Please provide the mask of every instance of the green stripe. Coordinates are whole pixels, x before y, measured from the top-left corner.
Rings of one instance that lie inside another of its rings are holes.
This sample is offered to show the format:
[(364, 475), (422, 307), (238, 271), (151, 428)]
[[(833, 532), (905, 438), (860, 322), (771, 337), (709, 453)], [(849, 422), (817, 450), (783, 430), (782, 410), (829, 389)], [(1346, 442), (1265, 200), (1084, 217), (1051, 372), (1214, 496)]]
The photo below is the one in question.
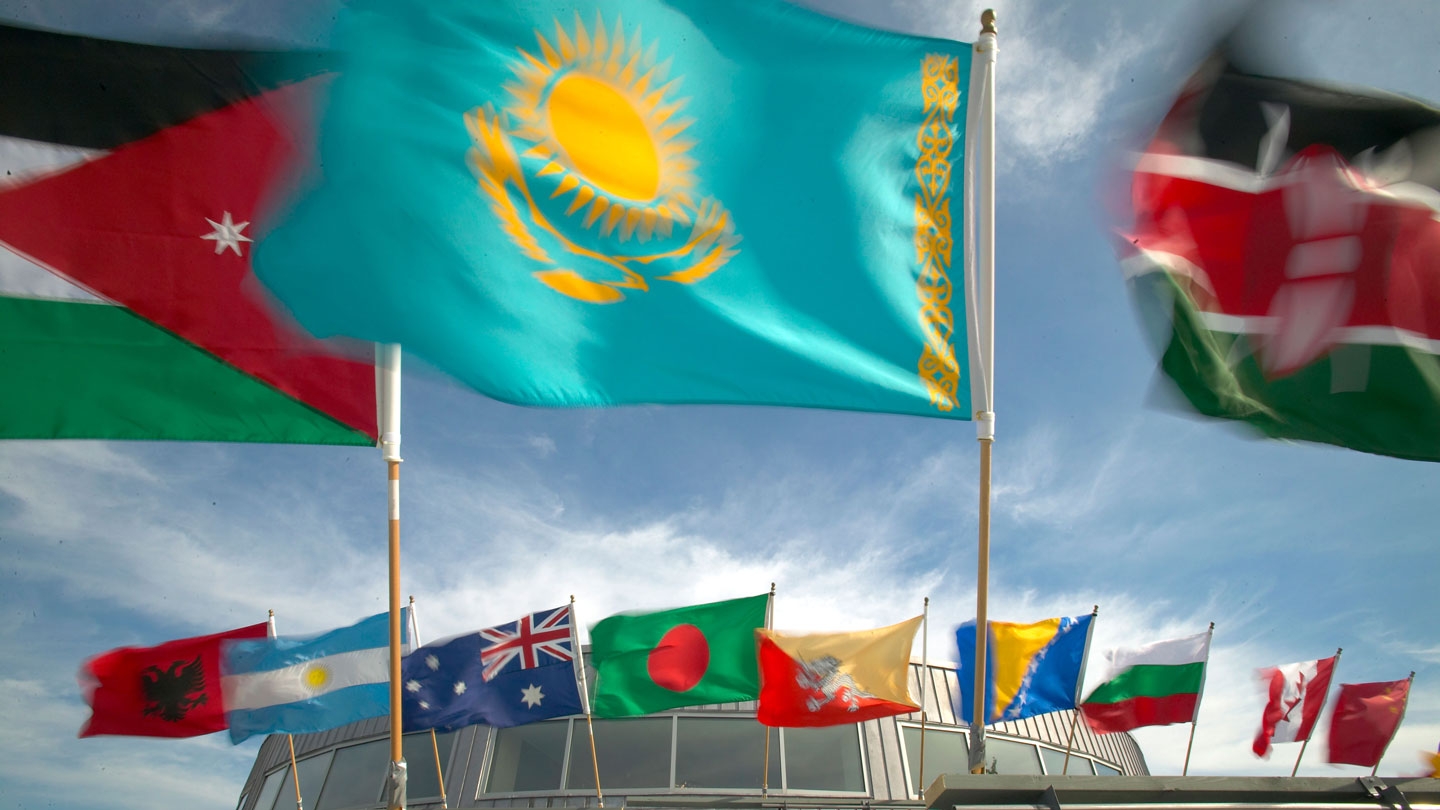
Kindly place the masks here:
[(1166, 272), (1153, 272), (1134, 279), (1135, 291), (1148, 311), (1173, 321), (1174, 331), (1160, 363), (1196, 410), (1205, 415), (1245, 421), (1270, 437), (1326, 443), (1374, 453), (1419, 460), (1440, 461), (1440, 357), (1424, 350), (1388, 345), (1342, 345), (1293, 374), (1271, 380), (1259, 366), (1256, 346), (1252, 337), (1208, 330), (1187, 296)]
[(0, 297), (0, 368), (8, 394), (0, 398), (0, 439), (31, 438), (140, 439), (358, 445), (374, 444), (371, 439), (119, 307), (96, 304)]
[(1139, 697), (1162, 698), (1177, 695), (1198, 693), (1202, 685), (1205, 666), (1204, 662), (1180, 665), (1139, 665), (1131, 667), (1100, 686), (1086, 699), (1086, 703), (1110, 704)]

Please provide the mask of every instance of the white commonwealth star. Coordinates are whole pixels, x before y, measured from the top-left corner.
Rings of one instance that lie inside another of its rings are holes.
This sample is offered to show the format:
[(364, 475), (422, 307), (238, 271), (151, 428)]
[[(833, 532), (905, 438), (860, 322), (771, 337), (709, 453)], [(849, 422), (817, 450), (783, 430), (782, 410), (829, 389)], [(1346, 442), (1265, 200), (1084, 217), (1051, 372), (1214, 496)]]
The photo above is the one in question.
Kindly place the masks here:
[(457, 696), (465, 693), (467, 688), (465, 683), (462, 681), (457, 681), (454, 686), (454, 692)]
[(406, 690), (412, 693), (418, 693), (421, 688), (421, 684), (417, 681), (412, 679), (405, 684)]
[(426, 701), (421, 700), (418, 704), (421, 708), (427, 710), (430, 708), (430, 704)]
[(425, 659), (426, 665), (433, 671), (439, 670), (440, 663), (437, 656), (430, 654)]
[(243, 235), (243, 230), (251, 223), (247, 222), (234, 223), (230, 212), (225, 211), (220, 222), (205, 218), (214, 230), (210, 233), (203, 235), (202, 239), (215, 241), (215, 254), (219, 255), (227, 248), (232, 249), (236, 255), (243, 255), (239, 244), (253, 242), (253, 239)]
[(526, 704), (527, 708), (532, 708), (540, 705), (544, 697), (542, 689), (534, 684), (530, 684), (528, 688), (522, 690), (522, 702)]

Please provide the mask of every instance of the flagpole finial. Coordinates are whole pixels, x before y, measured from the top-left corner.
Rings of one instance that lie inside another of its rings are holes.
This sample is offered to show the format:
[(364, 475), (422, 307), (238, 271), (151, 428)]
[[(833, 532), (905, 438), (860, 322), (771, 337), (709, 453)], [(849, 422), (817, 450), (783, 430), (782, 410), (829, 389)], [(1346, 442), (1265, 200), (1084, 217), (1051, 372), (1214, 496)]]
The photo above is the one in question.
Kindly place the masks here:
[(1209, 624), (1209, 629), (1213, 634), (1213, 631), (1215, 627), (1215, 622), (1211, 621)]
[(1343, 652), (1343, 647), (1337, 647), (1336, 657), (1340, 656)]
[(273, 609), (269, 609), (268, 612), (268, 616), (273, 619), (275, 612)]
[(996, 23), (997, 17), (994, 9), (985, 9), (981, 15), (981, 34), (997, 34)]
[(770, 594), (773, 598), (776, 592), (776, 583), (772, 581), (770, 584)]
[(1098, 616), (1098, 604), (1095, 604), (1092, 608), (1092, 616)]
[(415, 598), (413, 595), (409, 595), (409, 603), (412, 607), (415, 602)]
[(571, 594), (569, 598), (570, 598), (570, 603), (573, 605), (575, 602), (575, 595)]
[(928, 605), (930, 600), (930, 596), (925, 596), (924, 599), (924, 605), (928, 610)]

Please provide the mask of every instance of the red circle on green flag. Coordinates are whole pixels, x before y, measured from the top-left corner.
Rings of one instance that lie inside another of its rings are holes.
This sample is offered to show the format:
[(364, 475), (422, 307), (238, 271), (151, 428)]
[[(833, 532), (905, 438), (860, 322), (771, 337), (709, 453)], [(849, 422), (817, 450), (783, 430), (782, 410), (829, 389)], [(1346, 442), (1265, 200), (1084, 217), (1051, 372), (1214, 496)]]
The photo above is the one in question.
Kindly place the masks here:
[(682, 692), (690, 690), (700, 682), (708, 668), (709, 658), (709, 645), (704, 633), (692, 624), (680, 624), (667, 631), (656, 646), (649, 653), (647, 664), (648, 674), (656, 684), (668, 690)]

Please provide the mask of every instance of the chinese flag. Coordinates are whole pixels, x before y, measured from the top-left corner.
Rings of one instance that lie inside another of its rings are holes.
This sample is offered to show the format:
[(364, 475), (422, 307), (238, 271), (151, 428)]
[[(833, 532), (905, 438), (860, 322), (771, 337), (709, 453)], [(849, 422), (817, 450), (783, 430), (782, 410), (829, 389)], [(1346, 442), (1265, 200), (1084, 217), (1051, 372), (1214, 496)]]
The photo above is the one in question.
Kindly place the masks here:
[(1378, 764), (1401, 721), (1408, 699), (1410, 680), (1341, 685), (1338, 695), (1329, 735), (1329, 762), (1373, 767)]
[(268, 634), (266, 622), (215, 634), (172, 641), (153, 647), (126, 647), (100, 654), (82, 665), (79, 676), (92, 715), (80, 731), (79, 736), (116, 735), (167, 737), (190, 737), (223, 730), (227, 727), (224, 704), (220, 689), (220, 666), (221, 644), (223, 640), (263, 638)]

